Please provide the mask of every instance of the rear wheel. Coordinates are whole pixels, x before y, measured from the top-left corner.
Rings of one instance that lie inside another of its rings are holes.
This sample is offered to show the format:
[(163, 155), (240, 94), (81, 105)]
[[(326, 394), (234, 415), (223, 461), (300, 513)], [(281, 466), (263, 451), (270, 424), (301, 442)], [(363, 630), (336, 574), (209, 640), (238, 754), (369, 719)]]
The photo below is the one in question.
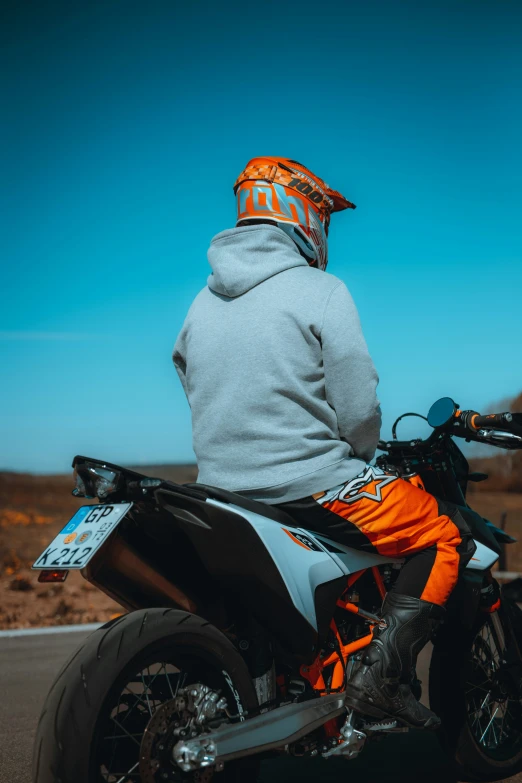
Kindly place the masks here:
[(430, 671), (430, 705), (442, 720), (441, 741), (457, 766), (460, 775), (477, 780), (496, 780), (514, 775), (522, 765), (522, 707), (519, 692), (503, 661), (504, 637), (500, 616), (488, 615), (483, 625), (472, 633), (450, 638), (448, 632), (438, 639), (434, 649)]
[(258, 763), (254, 758), (228, 763), (219, 775), (213, 766), (186, 774), (172, 763), (172, 749), (180, 739), (205, 731), (208, 721), (241, 720), (257, 706), (256, 694), (247, 668), (238, 652), (222, 633), (202, 619), (181, 611), (153, 609), (134, 612), (95, 632), (75, 654), (59, 674), (47, 698), (37, 731), (33, 761), (33, 783), (187, 783), (209, 783), (216, 776), (220, 783), (237, 783), (256, 780)]

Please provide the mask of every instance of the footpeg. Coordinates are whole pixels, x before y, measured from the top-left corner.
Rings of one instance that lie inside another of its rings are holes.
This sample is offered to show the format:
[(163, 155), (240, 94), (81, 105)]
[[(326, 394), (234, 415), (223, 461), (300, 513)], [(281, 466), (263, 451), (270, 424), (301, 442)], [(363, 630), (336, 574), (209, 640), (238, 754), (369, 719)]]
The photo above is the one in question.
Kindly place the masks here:
[(400, 733), (410, 731), (407, 727), (400, 726), (397, 720), (388, 720), (390, 721), (382, 720), (384, 721), (363, 724), (363, 728), (365, 732), (371, 732), (375, 733), (380, 732), (389, 732)]

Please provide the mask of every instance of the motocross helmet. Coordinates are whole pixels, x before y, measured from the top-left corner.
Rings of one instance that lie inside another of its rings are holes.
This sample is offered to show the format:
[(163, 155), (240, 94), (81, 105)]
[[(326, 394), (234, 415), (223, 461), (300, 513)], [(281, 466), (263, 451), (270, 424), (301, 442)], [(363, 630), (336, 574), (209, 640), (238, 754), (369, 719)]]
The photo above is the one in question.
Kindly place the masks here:
[(237, 196), (238, 214), (237, 226), (261, 222), (271, 223), (282, 229), (295, 243), (299, 251), (311, 266), (324, 270), (327, 264), (327, 237), (331, 213), (349, 208), (355, 209), (355, 205), (338, 192), (332, 189), (321, 179), (301, 164), (288, 158), (272, 157), (258, 157), (250, 160), (234, 184), (234, 192)]

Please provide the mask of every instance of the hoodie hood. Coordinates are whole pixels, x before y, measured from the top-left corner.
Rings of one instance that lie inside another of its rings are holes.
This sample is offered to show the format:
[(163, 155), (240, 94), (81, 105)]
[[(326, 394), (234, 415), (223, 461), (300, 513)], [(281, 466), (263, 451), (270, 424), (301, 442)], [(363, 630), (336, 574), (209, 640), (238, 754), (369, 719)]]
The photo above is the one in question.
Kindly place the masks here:
[(266, 224), (242, 226), (220, 232), (212, 239), (208, 254), (208, 258), (212, 271), (207, 280), (209, 288), (219, 294), (232, 298), (240, 296), (267, 279), (281, 272), (294, 267), (308, 265), (306, 261), (300, 254), (295, 244), (280, 228)]

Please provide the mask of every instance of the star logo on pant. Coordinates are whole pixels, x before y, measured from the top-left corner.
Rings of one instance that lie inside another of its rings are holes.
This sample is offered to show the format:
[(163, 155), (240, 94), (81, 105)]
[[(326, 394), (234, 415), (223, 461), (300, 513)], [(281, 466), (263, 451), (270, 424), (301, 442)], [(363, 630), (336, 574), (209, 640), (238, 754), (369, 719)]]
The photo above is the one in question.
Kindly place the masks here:
[[(397, 480), (398, 476), (386, 474), (382, 471), (369, 465), (366, 470), (350, 481), (346, 483), (339, 495), (338, 499), (348, 504), (354, 503), (364, 498), (377, 502), (382, 502), (382, 488), (392, 482)], [(362, 489), (365, 487), (373, 483), (373, 493)]]

